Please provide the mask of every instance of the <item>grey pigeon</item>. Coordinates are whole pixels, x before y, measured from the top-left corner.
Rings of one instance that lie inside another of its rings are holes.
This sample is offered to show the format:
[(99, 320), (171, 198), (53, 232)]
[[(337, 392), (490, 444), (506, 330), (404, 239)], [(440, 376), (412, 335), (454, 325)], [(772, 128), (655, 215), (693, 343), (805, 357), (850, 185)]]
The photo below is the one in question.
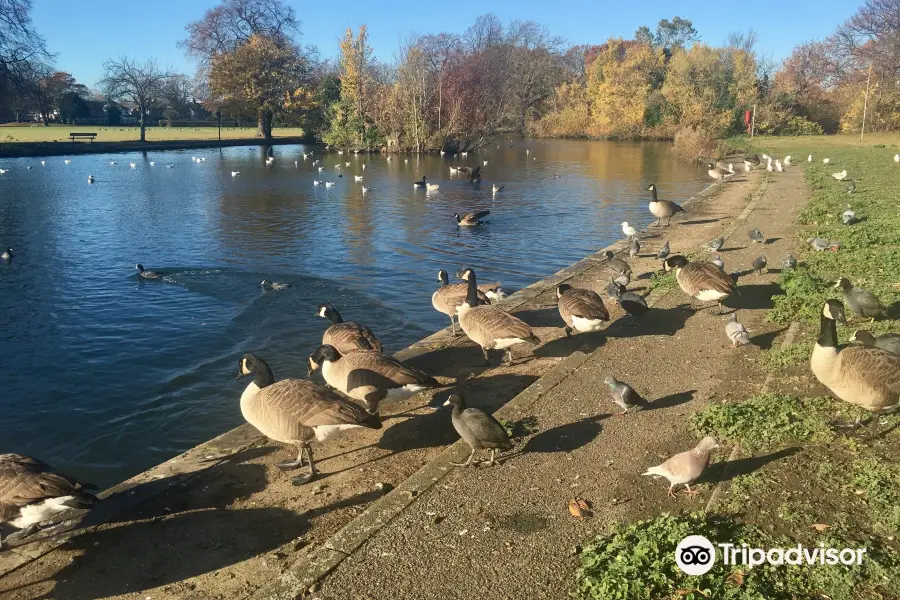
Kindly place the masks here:
[(812, 246), (814, 250), (819, 251), (823, 251), (832, 247), (839, 247), (840, 242), (833, 242), (817, 237), (812, 238), (808, 238), (806, 241)]
[(709, 463), (710, 452), (719, 446), (714, 437), (707, 436), (693, 449), (675, 455), (660, 465), (649, 468), (643, 475), (656, 475), (664, 477), (669, 480), (668, 496), (675, 497), (674, 486), (684, 484), (689, 495), (694, 495), (700, 492), (690, 489), (689, 484), (700, 477)]
[(636, 257), (641, 247), (639, 243), (636, 238), (633, 238), (630, 245), (629, 250), (629, 255), (632, 259)]
[(767, 260), (765, 256), (760, 256), (755, 258), (752, 264), (758, 275), (762, 274), (762, 270), (766, 268), (767, 264)]
[(842, 213), (842, 220), (844, 225), (850, 225), (856, 222), (856, 214), (848, 204), (847, 210)]
[(610, 278), (606, 289), (606, 293), (610, 299), (617, 299), (619, 290), (619, 285), (611, 278)]
[(736, 347), (751, 344), (750, 340), (749, 333), (745, 326), (737, 321), (736, 312), (732, 313), (725, 327), (726, 336), (731, 340), (732, 347)]
[(607, 375), (604, 379), (604, 383), (609, 386), (612, 398), (616, 405), (623, 409), (622, 415), (626, 414), (631, 408), (645, 408), (649, 403), (629, 385), (616, 379), (612, 375)]
[(887, 309), (873, 294), (861, 288), (854, 287), (848, 279), (844, 278), (840, 278), (835, 286), (843, 291), (843, 295), (846, 302), (850, 307), (854, 314), (860, 317), (870, 318), (874, 321), (876, 317), (887, 317)]
[(748, 235), (752, 242), (757, 243), (766, 243), (766, 238), (758, 228), (754, 228), (748, 231)]
[(714, 239), (708, 242), (706, 245), (707, 248), (712, 251), (718, 251), (723, 247), (724, 243), (724, 238), (720, 236), (720, 237)]
[(717, 266), (722, 270), (724, 271), (725, 264), (723, 260), (721, 258), (719, 254), (716, 254), (716, 255), (713, 260), (709, 261), (711, 262)]
[(513, 445), (506, 431), (493, 416), (477, 408), (467, 408), (463, 397), (457, 394), (451, 394), (444, 405), (449, 405), (453, 407), (451, 421), (458, 434), (467, 442), (471, 449), (470, 455), (465, 463), (450, 463), (456, 466), (470, 466), (476, 451), (480, 449), (490, 449), (492, 455), (486, 466), (493, 466), (496, 450), (510, 450)]
[(900, 354), (900, 334), (894, 333), (887, 333), (876, 337), (870, 332), (863, 330), (857, 330), (848, 340), (852, 342), (857, 341), (868, 347), (873, 347), (882, 349), (896, 354)]
[(797, 266), (797, 262), (795, 258), (790, 254), (783, 259), (783, 265), (785, 269), (795, 269)]
[(649, 308), (644, 298), (635, 292), (627, 291), (624, 285), (620, 285), (617, 292), (617, 301), (622, 308), (633, 317), (638, 318), (648, 311)]
[(626, 286), (630, 283), (631, 271), (626, 271), (615, 277), (614, 282), (619, 285)]
[(659, 251), (656, 258), (663, 260), (669, 256), (670, 252), (670, 247), (669, 242), (667, 239), (663, 246)]

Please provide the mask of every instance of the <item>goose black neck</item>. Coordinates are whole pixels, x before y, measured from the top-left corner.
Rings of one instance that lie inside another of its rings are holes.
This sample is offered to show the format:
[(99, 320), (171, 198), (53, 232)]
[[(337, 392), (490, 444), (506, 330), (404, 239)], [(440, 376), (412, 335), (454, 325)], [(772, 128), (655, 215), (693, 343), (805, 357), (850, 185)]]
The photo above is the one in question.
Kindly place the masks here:
[(343, 323), (343, 319), (339, 312), (336, 309), (332, 308), (329, 312), (329, 319), (332, 324), (339, 324)]
[(836, 348), (837, 344), (836, 321), (824, 315), (821, 316), (820, 333), (816, 343), (820, 346), (827, 348)]
[(260, 390), (274, 383), (274, 376), (270, 367), (265, 362), (260, 362), (252, 366), (254, 367), (254, 382)]
[(469, 271), (468, 276), (468, 283), (466, 303), (472, 308), (476, 307), (478, 304), (477, 285), (475, 276), (473, 272)]
[(656, 186), (654, 186), (651, 191), (652, 195), (652, 202), (658, 202), (657, 191), (655, 187)]

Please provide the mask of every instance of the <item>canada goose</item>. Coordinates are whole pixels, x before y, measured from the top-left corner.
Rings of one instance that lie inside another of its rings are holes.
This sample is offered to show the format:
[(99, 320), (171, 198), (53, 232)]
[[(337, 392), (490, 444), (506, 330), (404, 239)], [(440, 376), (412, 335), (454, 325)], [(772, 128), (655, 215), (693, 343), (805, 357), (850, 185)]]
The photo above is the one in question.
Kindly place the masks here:
[(752, 265), (757, 274), (757, 275), (761, 275), (763, 270), (767, 268), (767, 260), (765, 256), (760, 256), (755, 258)]
[(608, 250), (603, 253), (607, 260), (607, 270), (616, 275), (620, 275), (624, 273), (631, 273), (632, 270), (629, 264), (624, 260), (615, 256), (612, 251)]
[(849, 339), (850, 343), (856, 341), (861, 343), (865, 346), (879, 348), (896, 354), (900, 354), (900, 334), (894, 333), (888, 333), (880, 335), (876, 337), (868, 331), (862, 330), (857, 330)]
[[(457, 309), (466, 299), (468, 283), (449, 284), (449, 278), (446, 270), (440, 269), (438, 273), (438, 280), (442, 285), (432, 294), (432, 305), (438, 311), (450, 317), (452, 334), (457, 336), (455, 317), (457, 313)], [(498, 300), (505, 296), (498, 284), (480, 284), (478, 292), (478, 298), (479, 304), (491, 304), (488, 293)]]
[(849, 205), (846, 210), (842, 213), (842, 220), (843, 224), (848, 225), (853, 224), (856, 220), (856, 215)]
[(637, 256), (641, 248), (640, 244), (637, 239), (632, 239), (629, 248), (629, 257), (633, 259)]
[(363, 181), (363, 177), (361, 176), (354, 176), (354, 180), (357, 182), (361, 182)]
[(649, 310), (646, 300), (637, 293), (626, 289), (625, 285), (612, 282), (615, 286), (615, 297), (617, 302), (624, 311), (637, 320)]
[(860, 317), (869, 318), (874, 321), (876, 317), (887, 317), (887, 308), (871, 293), (861, 288), (854, 287), (848, 279), (844, 278), (840, 278), (834, 287), (842, 289), (844, 299), (855, 315)]
[(718, 167), (713, 163), (708, 163), (708, 175), (712, 178), (716, 180), (717, 182), (721, 182), (732, 175), (732, 173), (725, 169)]
[(310, 373), (321, 368), (323, 377), (328, 384), (349, 396), (364, 402), (368, 411), (372, 413), (377, 413), (380, 402), (386, 398), (406, 399), (423, 390), (440, 387), (439, 383), (432, 377), (415, 368), (408, 366), (391, 356), (378, 352), (358, 352), (342, 355), (331, 345), (322, 345), (308, 357), (308, 365)]
[(503, 191), (504, 190), (504, 186), (499, 186), (493, 183), (492, 188), (492, 194), (496, 194)]
[(660, 465), (648, 469), (643, 475), (655, 475), (665, 477), (670, 483), (667, 493), (669, 497), (675, 497), (674, 486), (684, 484), (688, 494), (692, 496), (700, 492), (696, 490), (691, 490), (689, 484), (699, 478), (708, 465), (711, 450), (720, 447), (714, 437), (707, 436), (693, 449), (677, 454)]
[(567, 337), (571, 335), (573, 331), (584, 332), (598, 331), (604, 321), (609, 321), (609, 314), (600, 296), (592, 290), (575, 288), (567, 284), (559, 284), (557, 288), (558, 310), (565, 324), (564, 332)]
[(325, 187), (328, 188), (330, 188), (334, 186), (335, 184), (335, 182), (331, 181), (326, 181), (325, 183)]
[(464, 333), (473, 341), (481, 347), (485, 361), (489, 363), (488, 350), (492, 349), (505, 350), (506, 364), (510, 364), (512, 360), (511, 346), (522, 343), (539, 344), (540, 340), (526, 323), (494, 306), (479, 305), (476, 277), (472, 269), (464, 268), (460, 277), (468, 282), (466, 301), (460, 305), (457, 312), (460, 325)]
[(91, 184), (95, 183), (94, 182), (94, 179), (92, 175), (89, 175), (88, 179), (88, 183)]
[(440, 186), (439, 185), (439, 184), (426, 183), (426, 191), (438, 191)]
[(260, 285), (265, 289), (269, 289), (275, 291), (280, 291), (291, 288), (292, 284), (285, 283), (273, 282), (265, 278)]
[(481, 166), (477, 166), (470, 172), (469, 177), (469, 181), (472, 183), (477, 183), (481, 181)]
[(658, 200), (656, 184), (650, 184), (648, 189), (652, 194), (652, 198), (649, 204), (649, 210), (653, 215), (658, 217), (656, 225), (660, 226), (662, 217), (667, 219), (666, 225), (668, 227), (671, 217), (680, 212), (685, 212), (683, 208), (676, 203), (666, 200)]
[(323, 303), (318, 306), (317, 316), (328, 319), (332, 323), (323, 334), (322, 345), (331, 345), (342, 355), (363, 351), (372, 351), (383, 352), (382, 344), (367, 326), (351, 322), (344, 322), (339, 312), (329, 304)]
[(701, 261), (689, 262), (683, 255), (674, 255), (664, 261), (664, 267), (666, 271), (675, 270), (677, 282), (682, 290), (691, 297), (691, 307), (694, 308), (694, 297), (702, 302), (714, 301), (718, 304), (721, 314), (721, 301), (731, 295), (734, 291), (734, 281), (717, 266), (711, 262)]
[(424, 189), (426, 186), (426, 176), (423, 175), (422, 180), (413, 182), (414, 189), (415, 188), (420, 188)]
[(11, 260), (13, 257), (12, 250), (13, 249), (8, 247), (0, 255), (0, 259), (7, 261)]
[(725, 330), (726, 335), (732, 343), (732, 347), (736, 347), (750, 344), (750, 340), (749, 333), (745, 326), (737, 321), (736, 312), (733, 312), (726, 323)]
[(813, 350), (810, 361), (811, 369), (816, 378), (838, 398), (873, 413), (896, 409), (900, 400), (900, 356), (884, 349), (865, 346), (852, 346), (838, 347), (836, 321), (846, 322), (843, 304), (839, 300), (829, 299), (824, 303), (820, 323), (820, 333)]
[(481, 211), (473, 212), (462, 215), (455, 213), (454, 216), (457, 222), (458, 226), (475, 226), (485, 224), (480, 219), (489, 215), (491, 211), (487, 210), (483, 210)]
[(621, 225), (623, 233), (626, 235), (627, 239), (631, 240), (636, 237), (637, 237), (638, 231), (625, 220)]
[(241, 173), (238, 171), (231, 171), (231, 175), (233, 178), (238, 176)]
[[(68, 509), (90, 509), (100, 501), (95, 496), (85, 491), (82, 485), (73, 478), (55, 471), (49, 466), (41, 461), (24, 455), (8, 453), (0, 455), (0, 525), (7, 525), (19, 530), (10, 537), (20, 539), (34, 533), (40, 523), (51, 520), (55, 515)], [(0, 527), (0, 536), (4, 533)]]
[(160, 279), (163, 277), (163, 273), (149, 270), (145, 270), (142, 264), (136, 264), (135, 268), (139, 271), (139, 277), (147, 279)]
[(663, 246), (659, 251), (657, 255), (657, 259), (664, 259), (668, 257), (670, 253), (670, 247), (669, 242), (670, 241), (666, 240)]
[(283, 470), (295, 469), (302, 466), (304, 451), (308, 457), (309, 473), (292, 479), (293, 484), (306, 484), (317, 475), (310, 446), (312, 441), (323, 441), (335, 437), (345, 430), (362, 427), (381, 430), (381, 422), (378, 416), (368, 413), (359, 406), (312, 382), (298, 379), (286, 379), (276, 382), (269, 366), (263, 359), (254, 354), (248, 353), (243, 356), (239, 364), (238, 378), (253, 374), (254, 378), (242, 394), (240, 401), (241, 412), (245, 420), (267, 437), (275, 441), (298, 446), (299, 452), (296, 460), (277, 463), (277, 467)]
[(510, 450), (513, 446), (509, 437), (502, 425), (491, 415), (477, 408), (467, 408), (463, 397), (457, 394), (451, 394), (443, 405), (453, 407), (451, 419), (454, 428), (470, 447), (471, 451), (467, 460), (463, 463), (450, 463), (456, 466), (467, 467), (471, 465), (474, 456), (477, 450), (490, 449), (492, 455), (485, 466), (494, 466), (496, 450)]
[(618, 414), (624, 415), (631, 409), (636, 408), (641, 409), (649, 406), (648, 402), (628, 384), (618, 380), (610, 375), (604, 376), (604, 383), (609, 387), (612, 398), (615, 404), (621, 408), (623, 412)]

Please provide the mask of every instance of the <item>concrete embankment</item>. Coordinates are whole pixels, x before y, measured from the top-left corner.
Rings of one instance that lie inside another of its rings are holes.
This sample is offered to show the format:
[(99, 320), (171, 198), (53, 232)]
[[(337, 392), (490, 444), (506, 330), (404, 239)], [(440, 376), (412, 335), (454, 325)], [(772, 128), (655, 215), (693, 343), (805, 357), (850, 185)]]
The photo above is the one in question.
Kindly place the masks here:
[[(726, 350), (722, 319), (708, 311), (691, 314), (680, 291), (662, 285), (649, 295), (654, 308), (636, 327), (613, 305), (609, 327), (601, 333), (564, 338), (555, 304), (554, 286), (563, 281), (602, 291), (608, 279), (601, 252), (509, 297), (503, 306), (530, 323), (543, 342), (531, 360), (485, 370), (477, 347), (442, 330), (396, 355), (435, 375), (447, 387), (438, 394), (459, 390), (470, 403), (531, 427), (504, 465), (488, 470), (454, 470), (446, 462), (465, 455), (445, 411), (432, 411), (429, 396), (384, 406), (385, 427), (380, 432), (359, 431), (317, 450), (321, 479), (297, 488), (273, 465), (293, 451), (273, 445), (244, 425), (105, 492), (110, 500), (81, 524), (80, 536), (68, 534), (0, 554), (0, 594), (4, 598), (293, 598), (321, 584), (321, 598), (460, 597), (477, 588), (458, 584), (477, 561), (484, 572), (470, 582), (479, 589), (522, 590), (515, 597), (560, 597), (572, 555), (565, 550), (610, 519), (627, 518), (665, 507), (665, 485), (634, 474), (661, 455), (694, 445), (684, 425), (686, 416), (715, 397), (731, 394), (756, 375), (753, 349), (743, 355)], [(653, 228), (644, 236), (642, 256), (634, 262), (635, 288), (646, 290), (659, 263), (654, 253), (667, 238), (674, 252), (695, 252), (700, 244), (719, 235), (733, 233), (722, 256), (733, 270), (748, 270), (753, 250), (745, 249), (746, 226), (772, 230), (770, 210), (791, 210), (796, 203), (773, 206), (761, 174), (754, 174), (687, 204), (689, 213), (665, 230)], [(601, 380), (611, 370), (657, 401), (655, 410), (614, 419)], [(761, 319), (775, 276), (760, 276), (734, 301), (749, 328), (770, 346), (776, 334)], [(564, 502), (574, 495), (591, 498), (603, 519), (581, 522), (569, 518)], [(770, 263), (785, 249), (772, 245)], [(775, 244), (788, 244), (787, 230)], [(422, 572), (433, 585), (422, 588)], [(450, 586), (463, 586), (448, 596)]]
[(217, 140), (183, 140), (142, 142), (138, 141), (105, 142), (101, 141), (87, 142), (83, 141), (73, 142), (66, 141), (58, 142), (16, 142), (0, 144), (0, 158), (13, 158), (70, 155), (119, 153), (126, 152), (156, 152), (160, 151), (260, 145), (264, 146), (315, 143), (312, 139), (305, 137), (279, 137), (268, 140), (250, 138)]

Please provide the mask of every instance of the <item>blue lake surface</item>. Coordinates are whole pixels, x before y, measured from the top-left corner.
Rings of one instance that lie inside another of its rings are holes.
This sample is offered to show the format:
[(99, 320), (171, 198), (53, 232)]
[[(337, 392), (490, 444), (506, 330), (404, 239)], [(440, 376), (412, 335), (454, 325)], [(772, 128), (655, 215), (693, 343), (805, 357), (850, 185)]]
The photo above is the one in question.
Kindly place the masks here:
[[(240, 355), (253, 350), (269, 361), (277, 378), (306, 376), (305, 357), (318, 345), (327, 322), (315, 316), (317, 304), (331, 301), (347, 319), (369, 324), (390, 351), (396, 351), (448, 324), (447, 318), (430, 307), (438, 270), (472, 266), (483, 281), (497, 280), (513, 291), (547, 276), (622, 237), (622, 220), (644, 227), (649, 221), (647, 184), (656, 182), (661, 198), (683, 201), (707, 185), (705, 169), (676, 160), (668, 144), (530, 140), (457, 157), (323, 154), (322, 147), (274, 146), (274, 164), (265, 166), (266, 148), (253, 146), (203, 150), (46, 157), (0, 160), (7, 173), (0, 176), (0, 247), (13, 247), (13, 261), (0, 264), (0, 451), (35, 455), (67, 473), (106, 487), (242, 423), (238, 402), (242, 387), (233, 381)], [(487, 226), (458, 229), (453, 213), (490, 209)], [(449, 166), (483, 164), (484, 181), (477, 187), (449, 173)], [(136, 262), (167, 274), (162, 281), (141, 281), (134, 267)], [(423, 175), (441, 187), (435, 194), (413, 189), (412, 183)], [(284, 292), (264, 292), (259, 285), (264, 278), (294, 285)], [(314, 178), (336, 182), (332, 188), (312, 185)], [(321, 159), (325, 171), (318, 174), (312, 160)], [(506, 189), (492, 197), (494, 182)]]

